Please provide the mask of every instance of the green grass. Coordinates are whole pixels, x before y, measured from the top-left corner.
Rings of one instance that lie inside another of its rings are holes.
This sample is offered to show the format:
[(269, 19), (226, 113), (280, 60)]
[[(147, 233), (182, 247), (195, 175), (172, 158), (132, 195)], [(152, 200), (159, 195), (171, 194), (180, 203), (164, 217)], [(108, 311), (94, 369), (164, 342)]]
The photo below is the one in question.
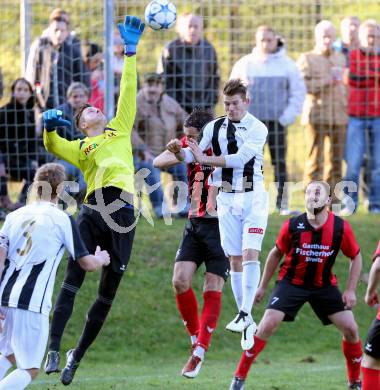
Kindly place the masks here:
[[(235, 367), (241, 353), (239, 337), (224, 331), (224, 325), (234, 315), (235, 308), (229, 282), (224, 291), (222, 314), (203, 368), (198, 378), (192, 381), (186, 380), (179, 375), (181, 368), (188, 358), (189, 340), (177, 311), (171, 287), (171, 279), (173, 260), (181, 235), (185, 220), (174, 220), (172, 226), (166, 226), (163, 221), (156, 222), (154, 228), (141, 220), (138, 226), (130, 267), (124, 278), (106, 325), (83, 361), (71, 389), (127, 389), (131, 388), (146, 389), (227, 389)], [(345, 388), (345, 373), (344, 362), (341, 352), (341, 337), (335, 328), (322, 326), (309, 308), (304, 306), (294, 323), (284, 324), (272, 338), (251, 371), (247, 384), (247, 389), (264, 390), (286, 389), (297, 390), (315, 389), (336, 390)], [(63, 339), (62, 354), (68, 349), (73, 347), (82, 328), (86, 311), (96, 295), (98, 274), (89, 274), (77, 297), (74, 313), (68, 325)], [(378, 217), (360, 214), (350, 218), (362, 250), (364, 261), (364, 272), (368, 271), (371, 263), (370, 259), (378, 238)], [(358, 306), (354, 309), (363, 338), (375, 313), (363, 303), (365, 285), (361, 283), (358, 289)], [(271, 216), (263, 247), (262, 263), (272, 246), (284, 217)], [(31, 389), (64, 389), (58, 382), (58, 376), (40, 374)], [(348, 260), (339, 255), (335, 270), (343, 287), (348, 271)], [(202, 271), (196, 275), (194, 286), (201, 303)], [(62, 279), (65, 267), (62, 263), (57, 278), (56, 291)], [(256, 319), (262, 316), (264, 303), (256, 309)], [(314, 363), (301, 362), (307, 357), (313, 357)]]

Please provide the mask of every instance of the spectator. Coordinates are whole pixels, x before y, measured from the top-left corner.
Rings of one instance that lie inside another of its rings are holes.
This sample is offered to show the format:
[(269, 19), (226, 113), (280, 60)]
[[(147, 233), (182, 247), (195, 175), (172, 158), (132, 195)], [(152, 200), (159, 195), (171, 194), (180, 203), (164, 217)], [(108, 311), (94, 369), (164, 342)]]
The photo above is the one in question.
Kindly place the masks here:
[(89, 99), (89, 103), (104, 112), (104, 94), (105, 80), (103, 66), (103, 54), (99, 45), (95, 43), (91, 42), (86, 42), (82, 48), (82, 53), (85, 63), (87, 67), (91, 73), (91, 95)]
[(73, 81), (83, 82), (90, 89), (90, 78), (85, 65), (82, 59), (79, 40), (71, 36), (69, 30), (69, 20), (67, 14), (61, 10), (57, 13), (56, 10), (50, 16), (48, 29), (43, 33), (41, 37), (36, 39), (33, 43), (30, 50), (25, 77), (29, 80), (36, 89), (36, 95), (38, 103), (41, 109), (52, 108), (64, 103), (66, 96), (67, 89)]
[(342, 19), (340, 26), (341, 32), (341, 39), (336, 40), (333, 45), (335, 51), (340, 52), (345, 55), (346, 59), (346, 64), (348, 68), (349, 65), (349, 54), (351, 50), (355, 50), (359, 48), (358, 30), (360, 23), (360, 19), (356, 16), (348, 16)]
[(177, 30), (179, 37), (166, 45), (162, 53), (161, 60), (158, 66), (158, 72), (163, 73), (166, 85), (166, 93), (173, 98), (190, 114), (193, 109), (197, 106), (204, 108), (214, 109), (218, 99), (218, 92), (220, 79), (218, 66), (216, 52), (212, 44), (207, 40), (203, 38), (203, 21), (201, 17), (191, 14), (186, 14), (179, 17), (177, 24)]
[(287, 197), (284, 193), (284, 185), (287, 181), (286, 160), (286, 128), (294, 122), (297, 116), (301, 112), (306, 90), (304, 81), (296, 65), (286, 54), (282, 39), (278, 37), (273, 29), (268, 26), (259, 26), (256, 32), (256, 46), (251, 53), (240, 59), (233, 67), (230, 78), (241, 78), (247, 85), (250, 102), (249, 107), (249, 112), (260, 120), (265, 123), (268, 129), (268, 143), (274, 172), (275, 180), (279, 185), (276, 205), (283, 215), (288, 213), (288, 206)]
[[(146, 168), (150, 170), (150, 174), (146, 179), (147, 184), (152, 186), (160, 182), (160, 170), (153, 166), (153, 159), (165, 150), (168, 142), (182, 133), (183, 124), (187, 114), (173, 98), (164, 93), (164, 88), (162, 76), (156, 73), (147, 73), (144, 78), (144, 82), (141, 89), (137, 95), (137, 112), (134, 127), (134, 131), (132, 140), (134, 147), (138, 152), (137, 160), (135, 163), (135, 170)], [(164, 198), (162, 188), (160, 187), (150, 194), (150, 199), (157, 217), (163, 217), (162, 207)], [(173, 175), (173, 179), (187, 183), (187, 168), (185, 164), (179, 164), (166, 170)], [(181, 212), (186, 218), (188, 209)]]
[[(73, 82), (69, 87), (67, 91), (67, 101), (63, 104), (57, 107), (57, 109), (63, 111), (63, 117), (71, 122), (71, 127), (58, 127), (57, 131), (60, 136), (70, 141), (80, 138), (83, 138), (83, 133), (79, 130), (77, 128), (75, 124), (75, 116), (79, 109), (89, 101), (89, 92), (87, 88), (84, 84), (77, 82)], [(64, 166), (67, 177), (71, 180), (77, 181), (79, 185), (79, 191), (77, 197), (80, 201), (83, 199), (87, 187), (80, 169), (69, 163), (64, 160), (57, 160), (58, 163)]]
[(345, 180), (355, 183), (356, 188), (351, 190), (347, 188), (346, 192), (353, 200), (356, 208), (358, 204), (358, 196), (359, 176), (366, 147), (366, 140), (369, 139), (369, 211), (378, 214), (380, 213), (380, 98), (380, 24), (372, 19), (362, 23), (359, 29), (360, 50), (353, 50), (350, 54), (349, 85), (349, 104), (348, 108), (349, 118), (346, 141), (346, 156), (347, 168)]
[(302, 54), (298, 61), (298, 65), (305, 79), (307, 90), (307, 95), (304, 103), (301, 122), (305, 127), (306, 155), (306, 161), (304, 175), (304, 187), (312, 181), (321, 180), (327, 181), (330, 186), (334, 201), (336, 183), (341, 180), (341, 176), (344, 138), (347, 121), (347, 105), (346, 90), (342, 80), (345, 64), (345, 58), (341, 53), (337, 53), (332, 46), (335, 39), (336, 29), (330, 21), (324, 20), (315, 25), (315, 47), (312, 51)]
[[(36, 133), (34, 109), (35, 102), (35, 98), (31, 84), (24, 78), (19, 78), (12, 83), (11, 90), (12, 95), (9, 102), (0, 109), (0, 151), (3, 157), (7, 175), (12, 179), (18, 181), (24, 180), (24, 184), (18, 198), (19, 203), (25, 203), (28, 189), (33, 179), (37, 165), (37, 147), (38, 141)], [(0, 187), (2, 192), (0, 195), (1, 202), (3, 207), (10, 209), (14, 208), (8, 197), (7, 187), (6, 183), (7, 177), (1, 175), (0, 180)]]

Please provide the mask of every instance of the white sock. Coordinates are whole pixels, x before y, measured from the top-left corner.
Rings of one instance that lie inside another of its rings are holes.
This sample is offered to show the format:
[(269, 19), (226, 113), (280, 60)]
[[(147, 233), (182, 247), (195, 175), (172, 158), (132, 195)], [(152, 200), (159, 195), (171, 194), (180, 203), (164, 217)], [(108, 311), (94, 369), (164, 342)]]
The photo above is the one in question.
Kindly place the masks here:
[(243, 272), (239, 272), (231, 271), (230, 274), (231, 281), (231, 285), (235, 301), (238, 309), (240, 309), (243, 299), (243, 289), (242, 284)]
[(196, 335), (192, 335), (191, 337), (190, 335), (192, 345), (196, 344), (197, 342), (197, 336)]
[(0, 390), (23, 390), (30, 384), (32, 380), (31, 376), (28, 372), (28, 371), (20, 369), (16, 369), (3, 379), (0, 382)]
[(260, 278), (260, 262), (253, 260), (249, 260), (244, 262), (243, 263), (243, 279), (242, 283), (243, 289), (243, 298), (241, 308), (239, 309), (249, 314), (251, 314), (253, 304), (256, 292), (259, 284)]
[(194, 355), (198, 357), (202, 360), (204, 359), (205, 351), (205, 349), (203, 347), (199, 346), (197, 346), (194, 351), (193, 354)]
[(12, 364), (5, 356), (1, 355), (0, 358), (0, 380), (3, 379), (8, 370), (12, 367)]

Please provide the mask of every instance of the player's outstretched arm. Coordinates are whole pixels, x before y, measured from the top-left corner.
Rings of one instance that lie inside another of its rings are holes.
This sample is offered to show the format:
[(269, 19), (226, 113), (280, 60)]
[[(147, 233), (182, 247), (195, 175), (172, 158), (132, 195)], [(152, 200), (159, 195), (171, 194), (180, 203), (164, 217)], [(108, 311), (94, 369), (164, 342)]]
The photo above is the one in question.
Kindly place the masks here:
[(260, 284), (255, 297), (255, 302), (258, 303), (261, 301), (264, 296), (270, 280), (274, 274), (283, 256), (282, 252), (275, 245), (268, 255), (264, 269)]
[(136, 16), (127, 16), (125, 18), (124, 24), (118, 24), (118, 28), (125, 45), (125, 56), (120, 88), (120, 93), (116, 115), (110, 122), (108, 126), (120, 132), (124, 132), (131, 134), (132, 129), (136, 113), (137, 77), (136, 68), (136, 56), (137, 46), (146, 25)]
[(44, 140), (44, 145), (46, 150), (76, 166), (79, 167), (79, 154), (80, 150), (79, 145), (79, 140), (69, 141), (59, 136), (56, 130), (59, 126), (71, 127), (71, 122), (62, 118), (62, 112), (59, 110), (53, 109), (43, 112), (44, 135), (43, 133)]
[(177, 158), (175, 154), (174, 154), (168, 150), (163, 151), (161, 154), (154, 158), (153, 163), (154, 167), (161, 169), (168, 168), (176, 165), (181, 162), (177, 159)]
[(94, 255), (90, 255), (90, 254), (83, 257), (78, 260), (81, 267), (83, 269), (88, 272), (91, 272), (96, 270), (104, 266), (108, 266), (110, 262), (110, 258), (109, 254), (106, 250), (102, 250), (98, 245), (97, 247)]

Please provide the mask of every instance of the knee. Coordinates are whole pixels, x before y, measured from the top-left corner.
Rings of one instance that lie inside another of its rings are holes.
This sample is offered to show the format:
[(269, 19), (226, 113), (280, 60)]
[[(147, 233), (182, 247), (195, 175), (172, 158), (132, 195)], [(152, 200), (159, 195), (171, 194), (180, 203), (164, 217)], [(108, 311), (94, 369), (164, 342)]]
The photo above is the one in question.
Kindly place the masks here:
[(174, 275), (172, 281), (173, 288), (175, 293), (178, 294), (180, 294), (186, 292), (191, 286), (191, 281), (186, 278), (182, 275)]
[(352, 323), (354, 324), (347, 324), (342, 330), (343, 336), (346, 341), (350, 343), (355, 343), (359, 340), (359, 336), (358, 327), (356, 323)]
[(264, 319), (264, 320), (260, 322), (257, 332), (257, 336), (264, 340), (266, 340), (275, 332), (278, 327), (280, 323), (276, 318), (269, 316)]
[(33, 381), (36, 378), (39, 373), (39, 369), (35, 368), (31, 368), (33, 369), (28, 369), (27, 371), (30, 375)]
[(206, 273), (204, 287), (204, 292), (211, 291), (222, 291), (224, 284), (224, 280), (223, 278), (219, 276), (214, 274)]

